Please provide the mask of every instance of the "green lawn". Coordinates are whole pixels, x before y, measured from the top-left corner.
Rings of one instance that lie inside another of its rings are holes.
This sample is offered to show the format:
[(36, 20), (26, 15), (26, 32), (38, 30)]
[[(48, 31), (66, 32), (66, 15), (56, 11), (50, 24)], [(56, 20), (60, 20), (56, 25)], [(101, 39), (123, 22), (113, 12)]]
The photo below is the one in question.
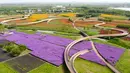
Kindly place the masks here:
[(19, 73), (17, 72), (10, 67), (6, 64), (4, 63), (0, 63), (0, 73)]
[(85, 34), (86, 33), (90, 36), (94, 35), (98, 35), (99, 33), (99, 29), (97, 29), (90, 27), (92, 28), (85, 28), (84, 32), (85, 30)]
[(130, 73), (130, 68), (129, 70), (130, 66), (130, 50), (127, 49), (123, 55), (122, 55), (120, 59), (117, 63), (116, 66), (119, 71), (121, 71), (121, 73)]
[(36, 33), (36, 31), (28, 30), (23, 30), (17, 29), (18, 32), (24, 32), (25, 33), (32, 34)]
[(47, 63), (44, 64), (37, 68), (29, 72), (30, 73), (69, 73), (68, 69), (66, 68), (65, 64), (58, 67), (55, 66), (51, 64)]
[(105, 66), (100, 65), (96, 63), (85, 60), (78, 58), (77, 60), (76, 58), (75, 64), (76, 70), (77, 68), (78, 73), (112, 73), (112, 71), (108, 68)]
[(53, 21), (49, 22), (49, 24), (53, 24), (62, 25), (67, 25), (63, 23), (58, 19), (55, 20), (51, 20)]

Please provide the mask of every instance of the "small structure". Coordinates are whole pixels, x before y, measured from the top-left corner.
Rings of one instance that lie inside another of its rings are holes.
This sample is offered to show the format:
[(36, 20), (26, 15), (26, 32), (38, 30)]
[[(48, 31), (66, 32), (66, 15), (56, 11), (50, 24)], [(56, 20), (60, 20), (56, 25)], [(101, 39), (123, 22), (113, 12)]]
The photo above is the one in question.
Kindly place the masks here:
[(50, 13), (55, 13), (68, 12), (73, 12), (71, 8), (70, 7), (66, 7), (61, 5), (56, 5), (58, 6), (51, 7), (53, 8), (47, 11)]

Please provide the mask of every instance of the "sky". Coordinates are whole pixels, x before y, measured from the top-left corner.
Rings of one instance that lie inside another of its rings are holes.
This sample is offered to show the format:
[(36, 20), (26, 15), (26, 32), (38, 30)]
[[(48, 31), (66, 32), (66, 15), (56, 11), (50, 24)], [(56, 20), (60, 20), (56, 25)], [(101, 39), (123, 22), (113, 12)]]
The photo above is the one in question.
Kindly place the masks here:
[(0, 0), (0, 3), (35, 3), (35, 2), (39, 3), (52, 2), (87, 2), (85, 3), (92, 2), (103, 2), (116, 3), (128, 3), (129, 2), (130, 4), (130, 0)]

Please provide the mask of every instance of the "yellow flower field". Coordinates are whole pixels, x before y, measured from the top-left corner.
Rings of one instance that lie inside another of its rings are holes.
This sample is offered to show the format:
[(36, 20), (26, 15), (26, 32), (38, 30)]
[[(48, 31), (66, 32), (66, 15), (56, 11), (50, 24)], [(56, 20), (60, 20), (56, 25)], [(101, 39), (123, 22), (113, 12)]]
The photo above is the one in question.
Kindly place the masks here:
[(63, 14), (59, 14), (58, 16), (69, 17), (75, 17), (76, 15), (76, 13), (61, 13)]
[(48, 18), (49, 15), (47, 14), (33, 14), (27, 19), (33, 21), (34, 21), (43, 19)]
[(100, 17), (108, 18), (117, 19), (127, 19), (127, 17), (123, 16), (116, 15), (106, 14), (101, 14)]

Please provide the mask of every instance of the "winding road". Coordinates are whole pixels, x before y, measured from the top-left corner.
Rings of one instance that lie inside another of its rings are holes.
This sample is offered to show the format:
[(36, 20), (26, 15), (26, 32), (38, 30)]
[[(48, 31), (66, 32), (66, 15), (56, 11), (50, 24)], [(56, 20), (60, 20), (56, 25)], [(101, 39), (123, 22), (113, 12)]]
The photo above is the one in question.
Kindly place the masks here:
[[(95, 50), (94, 51), (99, 58), (114, 72), (116, 73), (120, 73), (117, 69), (108, 62), (107, 61), (107, 60), (102, 57), (102, 56), (96, 48), (92, 40), (91, 39), (102, 37), (112, 37), (123, 36), (128, 35), (128, 32), (124, 30), (115, 28), (109, 28), (110, 30), (114, 30), (122, 32), (123, 33), (115, 34), (104, 34), (91, 36), (83, 37), (74, 41), (67, 46), (64, 53), (64, 58), (66, 65), (71, 73), (78, 73), (75, 68), (74, 65), (74, 61), (77, 57), (86, 53), (91, 52), (91, 50)], [(69, 53), (71, 48), (76, 44), (84, 40), (90, 40), (92, 47), (92, 49), (90, 50), (86, 50), (88, 49), (81, 51), (80, 51), (76, 53), (70, 58)], [(105, 22), (101, 22), (101, 23), (95, 25), (95, 27), (103, 29), (101, 28), (106, 28), (101, 26), (101, 25), (107, 24)], [(75, 29), (81, 31), (75, 26), (75, 22), (76, 22), (75, 20), (72, 25), (73, 25)]]
[[(107, 61), (107, 60), (103, 58), (103, 57), (96, 48), (96, 47), (91, 39), (102, 37), (111, 37), (124, 36), (128, 35), (128, 32), (124, 30), (116, 28), (110, 28), (108, 29), (113, 30), (119, 31), (122, 33), (112, 34), (103, 34), (99, 35), (89, 36), (85, 33), (76, 27), (75, 24), (78, 19), (76, 19), (72, 24), (75, 29), (79, 31), (82, 35), (83, 37), (72, 42), (66, 47), (64, 54), (64, 58), (66, 65), (71, 73), (78, 73), (76, 70), (74, 66), (74, 62), (77, 57), (81, 55), (85, 54), (92, 51), (93, 50), (100, 59), (114, 72), (116, 73), (120, 73), (117, 69), (108, 62)], [(70, 57), (69, 54), (70, 51), (73, 46), (78, 43), (84, 40), (89, 40), (91, 44), (92, 48), (91, 50), (86, 50), (88, 49), (80, 51), (74, 54), (74, 55)], [(25, 23), (22, 23), (27, 25), (31, 24), (35, 24), (43, 22), (43, 21), (47, 21), (47, 23), (48, 23), (53, 20), (58, 19), (64, 19), (62, 18), (47, 18), (49, 19), (45, 19), (40, 21)], [(15, 20), (19, 20), (26, 19), (31, 15), (27, 15), (29, 16), (25, 16), (24, 18), (19, 18), (15, 19), (5, 20), (1, 22), (2, 24), (7, 25), (7, 22)], [(106, 23), (101, 21), (101, 23), (95, 25), (95, 27), (102, 29), (106, 28), (101, 25), (105, 25)], [(66, 19), (68, 19), (67, 17)]]

